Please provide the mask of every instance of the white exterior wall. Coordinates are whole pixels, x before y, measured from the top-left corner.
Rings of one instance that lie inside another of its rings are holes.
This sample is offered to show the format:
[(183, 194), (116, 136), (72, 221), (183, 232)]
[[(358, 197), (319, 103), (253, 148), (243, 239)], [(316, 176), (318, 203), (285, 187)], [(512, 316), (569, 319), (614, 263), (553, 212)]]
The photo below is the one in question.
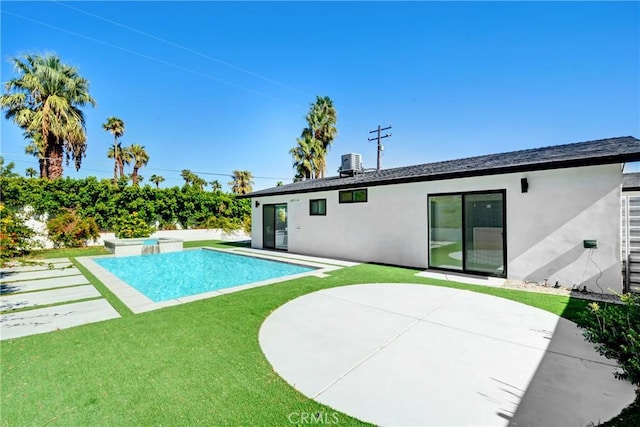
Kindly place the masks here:
[[(262, 248), (262, 208), (264, 204), (286, 203), (288, 207), (288, 252), (424, 268), (428, 267), (428, 209), (427, 198), (429, 194), (493, 190), (506, 190), (507, 274), (510, 279), (543, 282), (546, 278), (552, 286), (557, 280), (561, 286), (586, 285), (588, 289), (596, 291), (622, 290), (620, 255), (620, 208), (622, 164), (605, 165), (412, 183), (368, 187), (368, 202), (338, 204), (338, 190), (252, 198), (252, 247)], [(327, 216), (309, 216), (309, 199), (326, 198)], [(591, 250), (583, 248), (583, 240), (598, 240), (598, 249)], [(520, 178), (528, 178), (529, 192), (521, 193)]]

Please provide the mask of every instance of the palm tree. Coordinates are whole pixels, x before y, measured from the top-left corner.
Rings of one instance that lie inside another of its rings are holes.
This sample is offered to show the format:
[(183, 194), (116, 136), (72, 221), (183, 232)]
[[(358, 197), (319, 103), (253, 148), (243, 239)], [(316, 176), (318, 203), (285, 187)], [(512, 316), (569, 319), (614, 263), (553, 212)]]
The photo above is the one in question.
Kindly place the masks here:
[(38, 158), (40, 175), (40, 178), (46, 178), (46, 158), (44, 152), (44, 146), (41, 134), (37, 133), (33, 133), (31, 136), (27, 136), (31, 133), (25, 133), (25, 138), (31, 138), (30, 142), (25, 148), (25, 154), (34, 156)]
[(231, 191), (236, 194), (240, 194), (241, 195), (249, 193), (252, 191), (253, 179), (253, 174), (249, 171), (245, 171), (233, 170), (233, 179), (228, 183), (231, 187)]
[(337, 114), (332, 101), (329, 97), (323, 97), (317, 96), (315, 103), (311, 104), (311, 108), (305, 118), (308, 125), (301, 133), (301, 137), (297, 139), (297, 146), (290, 150), (293, 160), (293, 166), (296, 171), (294, 180), (312, 179), (325, 177), (326, 171), (326, 156), (337, 134), (337, 130), (335, 125), (337, 120)]
[(200, 190), (204, 190), (204, 188), (207, 184), (206, 180), (200, 177), (195, 174), (193, 174), (192, 178), (192, 182), (193, 186), (194, 186), (200, 189)]
[(160, 183), (165, 181), (165, 178), (159, 175), (157, 175), (153, 174), (150, 178), (149, 180), (156, 185), (156, 188), (159, 188), (159, 185)]
[(185, 181), (185, 186), (188, 186), (192, 184), (194, 175), (190, 170), (184, 169), (181, 172), (181, 176)]
[(316, 102), (311, 105), (310, 111), (306, 117), (310, 130), (314, 138), (320, 142), (322, 146), (322, 150), (318, 154), (318, 173), (316, 177), (324, 177), (326, 173), (326, 156), (337, 134), (336, 121), (337, 123), (337, 113), (333, 105), (333, 101), (328, 97), (317, 96)]
[(138, 185), (138, 172), (141, 167), (146, 166), (150, 158), (149, 154), (146, 152), (145, 147), (137, 144), (134, 144), (129, 147), (129, 152), (132, 158), (134, 167), (133, 165), (132, 181), (134, 186)]
[(116, 159), (114, 167), (114, 174), (115, 178), (114, 185), (118, 185), (118, 170), (120, 179), (124, 176), (124, 163), (129, 164), (131, 158), (128, 147), (122, 147), (122, 143), (117, 143), (110, 147), (107, 153), (107, 157), (111, 159)]
[(20, 175), (13, 171), (15, 167), (15, 163), (13, 162), (9, 162), (9, 163), (5, 165), (4, 157), (0, 156), (0, 175), (1, 177), (10, 178), (17, 177)]
[(293, 148), (289, 151), (293, 158), (293, 166), (296, 170), (295, 181), (317, 178), (320, 173), (320, 161), (322, 150), (322, 146), (321, 142), (314, 138), (312, 131), (307, 128), (303, 130), (301, 138), (297, 138), (297, 146)]
[(135, 175), (132, 173), (128, 175), (127, 174), (127, 178), (132, 181), (133, 184), (135, 178), (135, 184), (136, 186), (144, 180), (144, 177), (141, 175)]
[(120, 151), (119, 152), (120, 159), (119, 166), (120, 177), (126, 176), (125, 175), (124, 170), (124, 166), (127, 165), (127, 166), (133, 162), (133, 156), (131, 152), (131, 147), (121, 147)]
[(119, 150), (120, 146), (117, 140), (124, 134), (125, 128), (124, 122), (120, 119), (111, 115), (107, 120), (102, 126), (104, 130), (110, 132), (114, 137), (114, 144), (113, 146), (115, 150), (112, 158), (114, 158), (114, 185), (118, 184), (117, 183), (118, 175), (118, 167), (120, 163), (120, 159)]
[(211, 187), (213, 192), (217, 192), (221, 190), (222, 189), (222, 185), (218, 180), (214, 180), (209, 183)]
[(5, 111), (6, 119), (12, 119), (20, 127), (31, 135), (40, 134), (43, 142), (42, 146), (46, 163), (46, 178), (53, 179), (61, 178), (63, 172), (63, 158), (74, 160), (76, 171), (80, 168), (86, 149), (85, 119), (81, 107), (88, 105), (95, 106), (95, 100), (88, 94), (89, 81), (79, 75), (77, 68), (63, 64), (58, 56), (52, 55), (26, 55), (11, 59), (20, 76), (5, 83), (6, 93), (0, 96), (0, 104)]
[(39, 172), (34, 169), (35, 168), (30, 167), (26, 168), (25, 173), (27, 177), (31, 178), (35, 177), (38, 173)]

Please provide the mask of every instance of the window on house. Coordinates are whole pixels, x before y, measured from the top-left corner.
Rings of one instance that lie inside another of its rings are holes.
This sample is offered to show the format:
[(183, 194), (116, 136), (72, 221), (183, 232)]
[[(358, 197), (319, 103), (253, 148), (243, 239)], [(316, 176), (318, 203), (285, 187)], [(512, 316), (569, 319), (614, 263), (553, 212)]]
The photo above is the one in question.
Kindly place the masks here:
[(348, 190), (339, 192), (339, 203), (354, 203), (367, 202), (367, 189), (358, 189), (356, 190)]
[(317, 215), (326, 215), (326, 199), (313, 199), (315, 200), (310, 200), (310, 215), (314, 216)]

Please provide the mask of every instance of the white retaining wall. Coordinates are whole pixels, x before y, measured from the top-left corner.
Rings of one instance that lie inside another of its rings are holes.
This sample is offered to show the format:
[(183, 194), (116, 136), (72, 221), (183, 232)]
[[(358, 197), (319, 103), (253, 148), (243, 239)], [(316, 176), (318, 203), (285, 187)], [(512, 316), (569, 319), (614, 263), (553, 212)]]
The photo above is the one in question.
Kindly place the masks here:
[[(195, 229), (183, 230), (162, 230), (154, 232), (150, 237), (167, 237), (180, 239), (184, 241), (213, 240), (233, 241), (250, 240), (250, 236), (242, 230), (227, 233), (220, 229)], [(36, 232), (36, 235), (31, 239), (33, 248), (50, 249), (54, 247), (53, 242), (48, 239), (46, 224), (48, 218), (48, 214), (40, 215), (34, 215), (32, 208), (26, 207), (22, 214), (26, 225)], [(104, 245), (104, 239), (115, 239), (115, 233), (101, 233), (99, 237), (96, 241), (88, 241), (87, 246), (99, 246)]]

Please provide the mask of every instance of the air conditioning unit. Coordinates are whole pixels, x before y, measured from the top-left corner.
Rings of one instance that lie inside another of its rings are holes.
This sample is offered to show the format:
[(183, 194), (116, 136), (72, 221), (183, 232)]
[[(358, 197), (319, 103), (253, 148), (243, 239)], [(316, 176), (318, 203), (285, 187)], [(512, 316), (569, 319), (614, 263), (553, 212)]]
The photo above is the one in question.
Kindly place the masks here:
[(342, 155), (341, 162), (340, 175), (344, 175), (342, 174), (353, 176), (353, 175), (362, 171), (362, 163), (360, 154), (352, 153)]

